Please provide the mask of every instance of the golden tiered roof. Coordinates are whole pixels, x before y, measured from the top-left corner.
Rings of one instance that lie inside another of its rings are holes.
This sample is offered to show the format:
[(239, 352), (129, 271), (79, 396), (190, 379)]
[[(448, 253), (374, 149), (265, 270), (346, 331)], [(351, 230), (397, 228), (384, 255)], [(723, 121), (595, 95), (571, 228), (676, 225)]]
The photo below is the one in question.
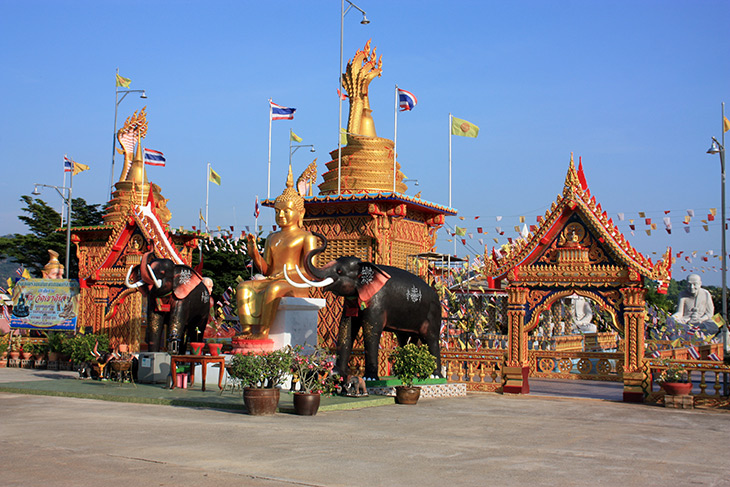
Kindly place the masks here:
[[(489, 252), (485, 246), (485, 274), (496, 279), (509, 278), (521, 280), (530, 276), (520, 275), (520, 270), (535, 262), (544, 264), (539, 270), (535, 267), (529, 272), (538, 272), (544, 275), (554, 274), (556, 281), (570, 280), (572, 274), (579, 274), (591, 266), (592, 272), (596, 272), (607, 278), (611, 276), (620, 277), (619, 267), (624, 266), (628, 269), (624, 278), (634, 282), (641, 276), (654, 280), (669, 280), (671, 276), (672, 255), (670, 246), (656, 264), (632, 247), (591, 193), (587, 185), (582, 185), (571, 154), (570, 163), (563, 190), (546, 212), (539, 226), (528, 234), (526, 238), (517, 240), (503, 249), (501, 257)], [(569, 217), (577, 213), (581, 218), (570, 226)]]

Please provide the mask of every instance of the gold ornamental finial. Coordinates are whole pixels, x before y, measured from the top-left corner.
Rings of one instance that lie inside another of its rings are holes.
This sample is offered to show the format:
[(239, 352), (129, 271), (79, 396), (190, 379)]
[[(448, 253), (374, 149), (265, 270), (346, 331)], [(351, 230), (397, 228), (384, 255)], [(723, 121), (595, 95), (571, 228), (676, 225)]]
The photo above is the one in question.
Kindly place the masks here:
[(566, 176), (563, 194), (567, 196), (576, 190), (582, 190), (582, 189), (574, 163), (573, 152), (571, 152), (568, 172)]
[(43, 278), (50, 279), (59, 279), (63, 277), (64, 267), (58, 260), (59, 253), (53, 250), (48, 249), (49, 258), (49, 262), (44, 266), (42, 270), (42, 274)]

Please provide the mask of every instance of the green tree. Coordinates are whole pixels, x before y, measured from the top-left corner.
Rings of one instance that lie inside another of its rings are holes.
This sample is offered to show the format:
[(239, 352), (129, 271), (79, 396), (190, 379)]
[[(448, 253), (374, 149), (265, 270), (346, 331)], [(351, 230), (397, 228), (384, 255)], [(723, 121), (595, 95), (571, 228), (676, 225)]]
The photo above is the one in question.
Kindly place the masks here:
[(214, 283), (213, 294), (218, 301), (224, 291), (230, 286), (235, 293), (239, 278), (248, 279), (251, 275), (250, 259), (246, 253), (244, 240), (237, 241), (227, 238), (216, 237), (204, 241), (202, 246), (203, 262), (203, 276), (212, 278)]
[[(21, 210), (25, 213), (17, 217), (28, 226), (30, 233), (26, 234), (17, 234), (7, 237), (0, 237), (0, 257), (8, 258), (27, 268), (33, 276), (40, 277), (42, 268), (49, 261), (48, 248), (57, 251), (60, 256), (65, 256), (66, 248), (66, 236), (65, 229), (60, 228), (61, 215), (44, 201), (23, 194), (20, 200), (26, 204)], [(72, 202), (71, 227), (92, 226), (101, 224), (103, 214), (99, 204), (90, 205), (82, 198), (73, 198)], [(72, 247), (69, 275), (72, 278), (76, 278), (78, 273), (78, 263)], [(59, 258), (63, 263), (65, 258)]]

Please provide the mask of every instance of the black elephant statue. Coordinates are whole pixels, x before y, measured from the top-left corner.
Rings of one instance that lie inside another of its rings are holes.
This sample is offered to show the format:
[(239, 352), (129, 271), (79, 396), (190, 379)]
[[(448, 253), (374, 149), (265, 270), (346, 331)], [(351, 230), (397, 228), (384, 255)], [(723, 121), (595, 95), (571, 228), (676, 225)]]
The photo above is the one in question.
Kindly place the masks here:
[(441, 376), (440, 348), (439, 339), (441, 320), (441, 305), (436, 291), (418, 276), (397, 267), (373, 264), (352, 256), (341, 257), (320, 268), (312, 265), (312, 258), (326, 249), (327, 243), (324, 236), (315, 234), (324, 241), (323, 246), (309, 252), (304, 262), (310, 275), (314, 276), (319, 282), (308, 281), (296, 267), (299, 276), (305, 284), (292, 281), (285, 272), (285, 277), (292, 286), (315, 286), (345, 298), (338, 336), (336, 370), (342, 376), (349, 375), (348, 364), (354, 342), (361, 328), (363, 332), (365, 352), (365, 379), (378, 379), (378, 353), (382, 331), (394, 332), (401, 347), (409, 342), (425, 343), (436, 360), (435, 375)]
[(184, 353), (189, 341), (201, 341), (210, 313), (210, 295), (201, 275), (189, 266), (178, 264), (169, 259), (155, 258), (151, 251), (143, 255), (140, 265), (129, 267), (125, 281), (127, 287), (143, 290), (148, 299), (147, 312), (147, 328), (145, 340), (151, 352), (163, 351), (165, 344), (168, 353)]

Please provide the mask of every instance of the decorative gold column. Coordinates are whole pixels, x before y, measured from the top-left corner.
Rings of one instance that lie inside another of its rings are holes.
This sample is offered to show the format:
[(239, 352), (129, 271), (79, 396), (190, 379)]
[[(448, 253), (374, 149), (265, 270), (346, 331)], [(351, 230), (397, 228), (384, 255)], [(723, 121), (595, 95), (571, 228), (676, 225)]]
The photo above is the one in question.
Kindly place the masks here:
[(523, 287), (510, 287), (508, 291), (508, 309), (507, 313), (508, 323), (508, 354), (506, 364), (502, 371), (503, 393), (529, 393), (529, 386), (528, 382), (529, 368), (527, 344), (527, 335), (524, 330), (525, 307), (528, 289)]
[(644, 346), (645, 324), (644, 320), (645, 310), (645, 289), (637, 287), (627, 287), (621, 289), (623, 305), (624, 339), (624, 402), (643, 402), (643, 391), (641, 385), (644, 378), (644, 373), (642, 369), (642, 363), (644, 355)]

